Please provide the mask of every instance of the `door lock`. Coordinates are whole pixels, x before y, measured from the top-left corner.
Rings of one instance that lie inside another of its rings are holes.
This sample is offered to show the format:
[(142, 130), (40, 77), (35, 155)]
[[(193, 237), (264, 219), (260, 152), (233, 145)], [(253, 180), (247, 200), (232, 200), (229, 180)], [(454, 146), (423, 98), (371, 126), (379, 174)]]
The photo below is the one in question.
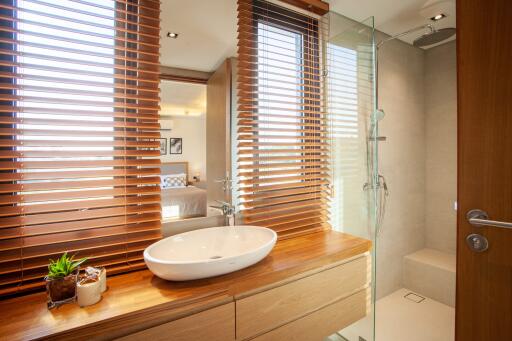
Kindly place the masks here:
[(483, 252), (487, 250), (488, 248), (488, 242), (487, 238), (479, 234), (471, 234), (466, 237), (466, 242), (471, 250), (475, 252)]

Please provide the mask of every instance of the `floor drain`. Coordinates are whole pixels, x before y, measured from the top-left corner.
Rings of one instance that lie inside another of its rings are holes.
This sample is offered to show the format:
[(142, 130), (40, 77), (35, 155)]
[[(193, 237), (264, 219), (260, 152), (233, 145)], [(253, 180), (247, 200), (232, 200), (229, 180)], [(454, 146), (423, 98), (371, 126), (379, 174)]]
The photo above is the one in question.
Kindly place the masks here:
[(411, 292), (409, 292), (403, 297), (410, 300), (416, 303), (419, 303), (425, 300), (425, 297), (421, 296)]
[(214, 256), (210, 257), (210, 259), (219, 259), (223, 257), (221, 256)]

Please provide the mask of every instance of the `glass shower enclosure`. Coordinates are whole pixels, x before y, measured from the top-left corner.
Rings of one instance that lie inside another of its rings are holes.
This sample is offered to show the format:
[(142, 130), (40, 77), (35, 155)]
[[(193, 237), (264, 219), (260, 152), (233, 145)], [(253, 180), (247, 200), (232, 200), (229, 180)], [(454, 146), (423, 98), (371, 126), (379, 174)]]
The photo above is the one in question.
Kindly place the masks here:
[(377, 244), (376, 235), (379, 214), (378, 209), (379, 189), (378, 160), (378, 121), (376, 103), (376, 53), (373, 16), (362, 22), (357, 22), (331, 11), (327, 16), (329, 31), (325, 44), (325, 55), (326, 106), (330, 124), (331, 156), (332, 198), (330, 212), (331, 226), (335, 230), (371, 240), (373, 245), (372, 250), (371, 296), (367, 300), (369, 314), (365, 318), (331, 336), (328, 340), (345, 341), (375, 341), (375, 259)]

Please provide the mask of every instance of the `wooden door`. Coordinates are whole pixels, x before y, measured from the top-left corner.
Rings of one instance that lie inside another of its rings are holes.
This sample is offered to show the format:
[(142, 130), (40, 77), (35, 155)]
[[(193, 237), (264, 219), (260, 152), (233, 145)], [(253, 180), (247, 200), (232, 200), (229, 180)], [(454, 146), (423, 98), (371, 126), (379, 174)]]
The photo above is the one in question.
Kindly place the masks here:
[[(512, 340), (512, 229), (492, 226), (487, 223), (483, 226), (474, 226), (468, 222), (466, 215), (469, 210), (478, 209), (486, 211), (491, 220), (512, 223), (512, 0), (457, 0), (458, 119), (458, 203), (457, 272), (456, 326), (456, 341), (501, 341)], [(465, 239), (471, 234), (478, 234), (488, 239), (488, 250), (481, 252), (472, 251)]]
[(209, 79), (207, 83), (207, 91), (206, 138), (207, 144), (206, 149), (207, 189), (208, 203), (218, 205), (215, 200), (231, 202), (231, 192), (221, 181), (231, 174), (231, 101), (231, 70), (231, 59), (226, 59), (213, 74)]

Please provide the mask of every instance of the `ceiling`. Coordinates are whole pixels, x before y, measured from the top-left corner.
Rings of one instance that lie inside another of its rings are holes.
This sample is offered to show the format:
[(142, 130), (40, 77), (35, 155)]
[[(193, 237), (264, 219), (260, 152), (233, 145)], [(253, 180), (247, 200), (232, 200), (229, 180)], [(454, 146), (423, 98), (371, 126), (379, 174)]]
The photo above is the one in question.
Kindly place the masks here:
[[(200, 71), (214, 71), (222, 62), (226, 58), (236, 55), (237, 25), (237, 11), (236, 0), (163, 0), (161, 7), (161, 16), (162, 20), (161, 29), (162, 34), (161, 61), (163, 65)], [(178, 39), (166, 38), (167, 32), (174, 32), (179, 34)]]
[(203, 117), (206, 112), (206, 86), (203, 84), (199, 84), (171, 81), (162, 81), (160, 86), (161, 92), (161, 109), (160, 114), (163, 116), (178, 116), (199, 117)]
[[(210, 72), (215, 70), (225, 58), (236, 55), (237, 23), (236, 0), (164, 0), (162, 4), (162, 31), (161, 64), (168, 66)], [(357, 21), (361, 21), (371, 16), (375, 16), (375, 25), (377, 29), (389, 35), (393, 35), (430, 22), (429, 18), (440, 11), (448, 16), (436, 24), (436, 28), (455, 27), (455, 0), (326, 0), (330, 5), (331, 10)], [(410, 43), (422, 33), (418, 32), (405, 36), (402, 40)], [(178, 39), (166, 38), (166, 32), (174, 32), (179, 34)]]

